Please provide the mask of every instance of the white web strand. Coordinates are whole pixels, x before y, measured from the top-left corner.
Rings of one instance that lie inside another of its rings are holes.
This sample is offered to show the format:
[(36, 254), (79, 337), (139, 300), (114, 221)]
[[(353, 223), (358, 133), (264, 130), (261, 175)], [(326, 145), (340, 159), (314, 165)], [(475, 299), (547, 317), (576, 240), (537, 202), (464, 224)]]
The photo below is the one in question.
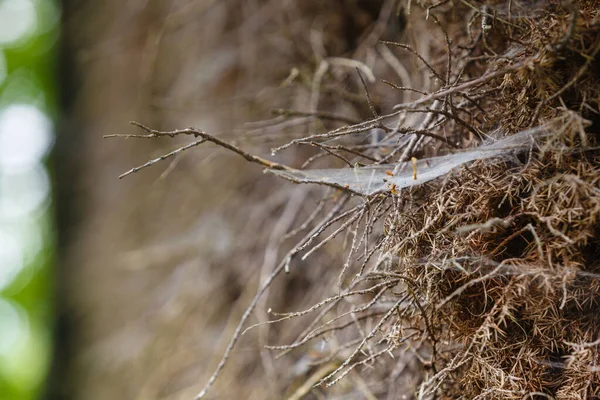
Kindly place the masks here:
[(501, 139), (491, 144), (481, 146), (468, 151), (425, 159), (417, 160), (416, 164), (409, 162), (399, 164), (389, 164), (337, 169), (294, 170), (266, 170), (271, 173), (301, 183), (313, 183), (328, 184), (333, 186), (344, 187), (365, 196), (383, 192), (395, 191), (412, 186), (419, 185), (445, 175), (454, 169), (468, 162), (507, 155), (512, 152), (531, 148), (534, 138), (547, 133), (547, 125), (542, 125)]

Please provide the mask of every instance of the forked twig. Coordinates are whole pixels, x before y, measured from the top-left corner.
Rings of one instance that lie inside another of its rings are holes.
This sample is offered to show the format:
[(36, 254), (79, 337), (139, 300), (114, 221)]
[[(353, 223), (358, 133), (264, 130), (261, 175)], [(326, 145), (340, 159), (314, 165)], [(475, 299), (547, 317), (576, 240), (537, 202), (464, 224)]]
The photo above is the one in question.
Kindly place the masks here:
[(167, 136), (172, 138), (181, 135), (191, 135), (195, 137), (201, 137), (202, 139), (180, 148), (168, 154), (155, 159), (139, 167), (134, 168), (119, 176), (121, 178), (138, 171), (157, 162), (169, 157), (175, 156), (183, 151), (207, 141), (212, 142), (220, 146), (240, 155), (250, 162), (258, 164), (270, 169), (279, 170), (290, 170), (291, 168), (282, 164), (272, 162), (258, 156), (253, 155), (230, 143), (220, 139), (194, 127), (190, 127), (185, 129), (170, 131), (161, 131), (153, 129), (134, 121), (129, 122), (149, 133), (146, 135), (124, 135), (116, 134), (103, 136), (106, 138), (118, 137), (129, 138), (154, 138)]

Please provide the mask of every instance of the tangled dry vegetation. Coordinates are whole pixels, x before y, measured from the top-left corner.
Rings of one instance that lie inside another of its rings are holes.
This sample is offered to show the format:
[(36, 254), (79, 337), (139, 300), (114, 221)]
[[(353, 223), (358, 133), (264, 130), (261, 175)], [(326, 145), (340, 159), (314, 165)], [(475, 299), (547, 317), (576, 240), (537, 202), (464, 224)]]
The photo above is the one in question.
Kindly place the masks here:
[[(261, 132), (282, 163), (250, 154), (236, 145), (195, 128), (163, 133), (144, 127), (147, 137), (193, 135), (198, 140), (159, 159), (163, 159), (208, 141), (229, 149), (296, 183), (309, 183), (320, 196), (312, 213), (280, 241), (290, 249), (277, 268), (266, 279), (244, 315), (220, 365), (199, 398), (204, 396), (231, 359), (237, 340), (248, 330), (277, 325), (279, 333), (296, 336), (290, 343), (277, 344), (281, 336), (270, 336), (269, 353), (260, 353), (277, 363), (282, 356), (296, 361), (292, 371), (275, 373), (282, 392), (288, 399), (314, 398), (417, 398), (524, 399), (528, 398), (589, 399), (600, 397), (600, 126), (600, 6), (594, 1), (391, 1), (345, 3), (346, 11), (362, 33), (351, 43), (319, 27), (335, 25), (341, 11), (332, 6), (322, 10), (318, 21), (305, 20), (306, 34), (289, 50), (297, 65), (282, 85), (287, 94), (273, 119), (246, 125), (247, 131)], [(281, 273), (300, 268), (322, 268), (322, 276), (308, 290), (323, 300), (303, 311), (281, 313), (277, 303), (266, 301), (271, 321), (255, 324), (253, 313), (268, 290), (286, 277)], [(418, 184), (397, 184), (395, 178), (407, 171), (416, 181), (442, 155), (455, 154), (518, 134), (527, 139), (491, 157), (477, 156), (446, 173), (438, 173)], [(363, 171), (385, 171), (388, 180), (381, 190), (366, 192)], [(335, 254), (328, 265), (313, 265), (309, 262), (316, 251)], [(298, 20), (314, 13), (309, 2), (298, 10)]]

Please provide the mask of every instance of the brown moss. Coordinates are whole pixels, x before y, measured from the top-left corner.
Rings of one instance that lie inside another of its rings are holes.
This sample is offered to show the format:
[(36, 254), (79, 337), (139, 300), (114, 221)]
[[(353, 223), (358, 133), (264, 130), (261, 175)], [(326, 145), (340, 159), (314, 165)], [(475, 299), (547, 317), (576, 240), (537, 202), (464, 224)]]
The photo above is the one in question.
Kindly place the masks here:
[[(512, 17), (502, 6), (490, 4), (489, 13), (499, 17), (488, 32), (474, 30), (479, 39), (466, 51), (476, 57), (469, 60), (458, 56), (469, 31), (456, 9), (440, 6), (429, 11), (453, 35), (451, 66), (469, 72), (461, 77), (464, 82), (523, 62), (521, 66), (467, 92), (479, 103), (454, 106), (460, 97), (444, 97), (449, 115), (445, 125), (435, 128), (434, 133), (453, 137), (467, 145), (472, 143), (471, 131), (497, 130), (507, 135), (549, 121), (549, 135), (527, 153), (495, 165), (481, 160), (445, 179), (388, 198), (394, 205), (386, 217), (384, 251), (398, 259), (387, 267), (389, 272), (406, 278), (406, 288), (416, 308), (403, 309), (393, 326), (406, 334), (416, 331), (423, 365), (419, 398), (445, 393), (443, 397), (480, 398), (518, 398), (552, 396), (559, 398), (588, 398), (600, 395), (597, 340), (600, 333), (600, 322), (594, 311), (598, 301), (598, 264), (591, 243), (598, 244), (598, 219), (600, 215), (599, 167), (596, 136), (586, 118), (598, 111), (599, 89), (596, 62), (599, 45), (598, 7), (588, 2), (567, 6), (535, 2), (533, 11), (515, 1)], [(434, 52), (448, 51), (442, 42)], [(456, 7), (465, 10), (465, 2)], [(417, 3), (427, 8), (427, 2)]]

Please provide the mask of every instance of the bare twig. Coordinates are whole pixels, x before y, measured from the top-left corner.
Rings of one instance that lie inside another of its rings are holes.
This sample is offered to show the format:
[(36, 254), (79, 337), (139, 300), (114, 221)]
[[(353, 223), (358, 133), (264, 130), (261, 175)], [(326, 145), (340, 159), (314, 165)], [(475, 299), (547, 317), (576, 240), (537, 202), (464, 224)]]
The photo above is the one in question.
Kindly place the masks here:
[(442, 82), (444, 82), (444, 78), (422, 57), (419, 53), (410, 46), (405, 44), (395, 42), (387, 41), (381, 41), (381, 43), (391, 45), (397, 47), (399, 47), (408, 51), (415, 55), (426, 66), (432, 74)]
[(189, 144), (181, 147), (171, 152), (149, 161), (142, 165), (135, 167), (120, 175), (119, 176), (119, 180), (133, 173), (135, 173), (144, 168), (148, 167), (168, 158), (177, 156), (179, 154), (184, 151), (197, 146), (207, 141), (205, 139), (200, 139)]
[(132, 120), (131, 124), (139, 127), (149, 133), (143, 136), (131, 135), (106, 135), (107, 138), (114, 137), (123, 137), (128, 138), (132, 137), (139, 138), (155, 138), (164, 136), (168, 136), (172, 138), (179, 135), (191, 135), (195, 137), (201, 137), (202, 139), (174, 151), (168, 154), (150, 162), (140, 167), (135, 168), (120, 176), (121, 178), (131, 173), (136, 172), (140, 169), (153, 164), (165, 158), (177, 155), (184, 150), (198, 145), (204, 142), (209, 141), (240, 155), (250, 162), (258, 164), (270, 169), (281, 170), (291, 170), (287, 166), (274, 162), (269, 161), (260, 157), (252, 155), (232, 144), (222, 140), (196, 128), (191, 127), (186, 129), (170, 131), (160, 131), (152, 129)]
[(286, 117), (314, 117), (319, 119), (326, 120), (337, 121), (349, 124), (356, 124), (361, 121), (348, 117), (323, 111), (305, 111), (282, 109), (271, 110), (274, 114)]

